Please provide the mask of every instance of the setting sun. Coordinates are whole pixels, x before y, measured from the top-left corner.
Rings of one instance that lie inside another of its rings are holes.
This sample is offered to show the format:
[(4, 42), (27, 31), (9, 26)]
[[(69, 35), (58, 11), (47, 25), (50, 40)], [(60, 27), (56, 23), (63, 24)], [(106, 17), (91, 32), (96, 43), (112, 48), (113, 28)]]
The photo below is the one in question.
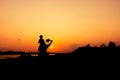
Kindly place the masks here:
[(54, 49), (54, 46), (52, 45), (49, 47), (52, 49)]
[(53, 45), (51, 45), (49, 49), (48, 47), (48, 52), (53, 52), (51, 53), (55, 52), (55, 49)]

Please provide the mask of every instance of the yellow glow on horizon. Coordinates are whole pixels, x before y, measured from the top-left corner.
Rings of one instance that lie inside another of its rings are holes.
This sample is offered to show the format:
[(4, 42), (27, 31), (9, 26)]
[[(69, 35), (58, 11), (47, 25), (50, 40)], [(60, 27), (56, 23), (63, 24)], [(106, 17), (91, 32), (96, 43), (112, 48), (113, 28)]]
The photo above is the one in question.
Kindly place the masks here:
[(53, 44), (52, 46), (50, 46), (51, 49), (55, 49), (54, 48)]

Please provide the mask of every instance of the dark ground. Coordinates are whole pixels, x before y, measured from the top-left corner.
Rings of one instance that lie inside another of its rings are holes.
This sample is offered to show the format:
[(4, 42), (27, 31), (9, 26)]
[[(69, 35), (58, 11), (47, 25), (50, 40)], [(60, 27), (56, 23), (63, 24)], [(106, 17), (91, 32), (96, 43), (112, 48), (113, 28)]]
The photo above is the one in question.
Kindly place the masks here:
[(22, 54), (21, 55), (20, 57), (11, 59), (0, 60), (0, 65), (5, 64), (20, 64), (18, 65), (26, 64), (39, 65), (50, 64), (48, 65), (54, 64), (58, 64), (62, 65), (67, 64), (77, 65), (75, 64), (80, 65), (100, 65), (98, 66), (103, 65), (111, 65), (109, 66), (117, 65), (115, 66), (119, 65), (120, 61), (119, 62), (120, 56), (120, 49), (118, 48), (78, 48), (78, 49), (71, 53), (63, 54), (57, 54), (53, 56), (48, 56), (42, 57), (34, 56), (34, 57), (29, 55), (27, 56), (26, 56)]

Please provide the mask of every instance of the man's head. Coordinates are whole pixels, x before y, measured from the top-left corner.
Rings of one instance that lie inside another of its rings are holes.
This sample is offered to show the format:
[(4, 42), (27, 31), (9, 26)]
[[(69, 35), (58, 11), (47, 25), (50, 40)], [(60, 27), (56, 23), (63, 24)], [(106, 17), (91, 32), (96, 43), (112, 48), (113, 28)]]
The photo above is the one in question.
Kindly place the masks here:
[(41, 40), (43, 37), (43, 35), (40, 35)]

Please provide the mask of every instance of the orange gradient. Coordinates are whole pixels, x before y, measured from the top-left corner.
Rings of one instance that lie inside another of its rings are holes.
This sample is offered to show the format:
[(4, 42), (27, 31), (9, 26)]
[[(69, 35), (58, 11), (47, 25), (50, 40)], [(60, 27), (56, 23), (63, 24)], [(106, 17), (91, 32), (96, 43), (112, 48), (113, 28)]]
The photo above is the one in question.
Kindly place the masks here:
[(98, 46), (103, 43), (108, 44), (109, 41), (113, 41), (117, 43), (117, 45), (120, 45), (120, 31), (119, 33), (120, 27), (120, 1), (118, 0), (0, 0), (0, 50), (3, 51), (13, 50), (31, 52), (36, 52), (39, 45), (38, 43), (39, 35), (44, 35), (44, 39), (49, 38), (53, 40), (53, 44), (50, 46), (48, 51), (53, 52), (70, 52), (77, 48), (78, 47), (86, 45), (89, 43), (93, 46)]

